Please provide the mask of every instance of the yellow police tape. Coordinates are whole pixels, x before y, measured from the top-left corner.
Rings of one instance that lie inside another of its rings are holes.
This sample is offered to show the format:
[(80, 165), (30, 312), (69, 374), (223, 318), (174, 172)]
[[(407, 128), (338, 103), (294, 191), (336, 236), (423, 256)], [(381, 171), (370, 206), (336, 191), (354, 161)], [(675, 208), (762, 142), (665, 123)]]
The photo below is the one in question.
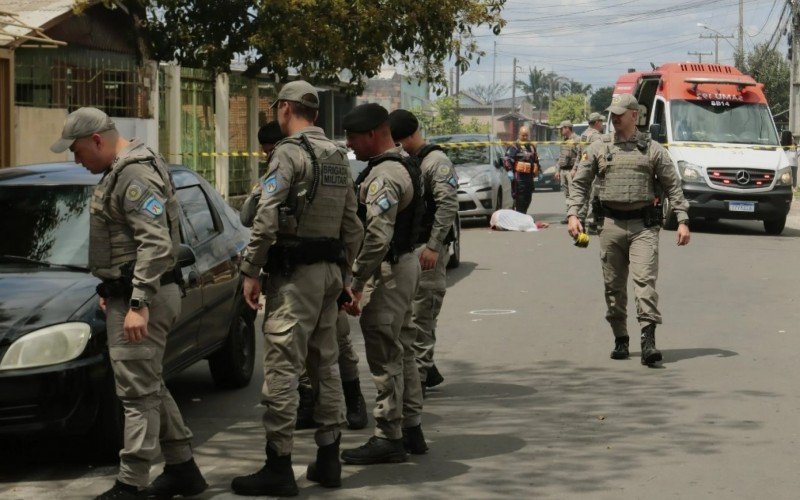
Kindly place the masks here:
[[(525, 142), (509, 141), (477, 141), (475, 142), (453, 142), (439, 143), (438, 145), (444, 149), (465, 149), (492, 146), (510, 146), (519, 144), (526, 145), (566, 145), (565, 141), (529, 141)], [(770, 146), (739, 144), (719, 144), (684, 142), (678, 142), (667, 144), (662, 144), (665, 148), (674, 147), (701, 148), (726, 149), (747, 149), (769, 151), (780, 149), (791, 151), (797, 150), (797, 146)], [(222, 152), (213, 151), (209, 152), (201, 152), (167, 153), (168, 157), (183, 156), (214, 157), (267, 157), (266, 153), (259, 151), (220, 151)], [(590, 142), (577, 142), (570, 144), (586, 145)]]

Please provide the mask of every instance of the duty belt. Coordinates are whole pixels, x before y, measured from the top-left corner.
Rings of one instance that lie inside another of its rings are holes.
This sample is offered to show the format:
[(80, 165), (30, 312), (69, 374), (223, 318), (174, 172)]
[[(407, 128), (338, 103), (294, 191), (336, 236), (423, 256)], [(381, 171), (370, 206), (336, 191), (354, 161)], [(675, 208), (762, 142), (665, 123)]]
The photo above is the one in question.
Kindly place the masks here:
[(643, 220), (645, 227), (651, 227), (661, 225), (662, 209), (661, 205), (650, 205), (634, 210), (622, 210), (612, 209), (602, 203), (603, 216), (617, 220)]
[[(133, 288), (131, 279), (123, 277), (121, 278), (104, 280), (96, 286), (96, 291), (99, 296), (103, 298), (110, 298), (117, 297), (130, 298)], [(168, 271), (159, 280), (160, 286), (170, 285), (178, 282), (174, 271)]]

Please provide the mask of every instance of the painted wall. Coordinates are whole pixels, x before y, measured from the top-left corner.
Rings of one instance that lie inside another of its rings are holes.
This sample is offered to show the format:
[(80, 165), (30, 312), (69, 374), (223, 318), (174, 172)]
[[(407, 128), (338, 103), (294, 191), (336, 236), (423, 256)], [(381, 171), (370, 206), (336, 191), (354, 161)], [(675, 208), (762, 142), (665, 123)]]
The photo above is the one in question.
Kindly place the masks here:
[(52, 153), (48, 147), (59, 138), (67, 115), (67, 109), (51, 108), (43, 108), (14, 106), (14, 119), (15, 127), (13, 139), (13, 146), (16, 152), (16, 165), (21, 165), (50, 162), (67, 161), (71, 155), (67, 153), (57, 154)]
[(141, 140), (154, 151), (159, 152), (158, 127), (156, 120), (152, 119), (122, 118), (112, 117), (120, 134), (124, 138), (129, 139), (136, 138)]

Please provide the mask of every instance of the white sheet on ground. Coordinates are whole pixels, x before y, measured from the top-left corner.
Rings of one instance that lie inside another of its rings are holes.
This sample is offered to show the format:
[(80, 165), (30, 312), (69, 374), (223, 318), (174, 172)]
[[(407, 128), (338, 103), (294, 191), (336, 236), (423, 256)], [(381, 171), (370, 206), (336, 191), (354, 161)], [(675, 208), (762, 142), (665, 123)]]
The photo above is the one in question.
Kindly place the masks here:
[(494, 212), (491, 217), (490, 222), (490, 226), (494, 229), (499, 230), (531, 232), (539, 231), (532, 216), (524, 214), (508, 209), (502, 209)]

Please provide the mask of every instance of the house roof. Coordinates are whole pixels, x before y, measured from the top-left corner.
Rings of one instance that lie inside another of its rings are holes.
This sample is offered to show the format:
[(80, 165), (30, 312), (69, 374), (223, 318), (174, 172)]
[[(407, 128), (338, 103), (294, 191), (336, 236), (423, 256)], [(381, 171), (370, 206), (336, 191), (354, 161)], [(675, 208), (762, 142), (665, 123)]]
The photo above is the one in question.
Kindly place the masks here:
[(509, 121), (513, 120), (522, 121), (533, 121), (533, 118), (524, 115), (518, 112), (511, 112), (501, 116), (496, 120), (503, 121)]
[(63, 16), (71, 14), (74, 0), (0, 0), (0, 46), (15, 46), (28, 41), (53, 44), (58, 42), (53, 41), (42, 32)]
[[(463, 109), (472, 109), (476, 110), (483, 109), (492, 109), (492, 101), (486, 102), (467, 92), (461, 91), (459, 94), (459, 106)], [(511, 111), (512, 103), (512, 99), (510, 98), (495, 99), (494, 105), (495, 111), (502, 110), (506, 110)], [(515, 97), (515, 105), (520, 106), (527, 96), (525, 95), (520, 95)]]

